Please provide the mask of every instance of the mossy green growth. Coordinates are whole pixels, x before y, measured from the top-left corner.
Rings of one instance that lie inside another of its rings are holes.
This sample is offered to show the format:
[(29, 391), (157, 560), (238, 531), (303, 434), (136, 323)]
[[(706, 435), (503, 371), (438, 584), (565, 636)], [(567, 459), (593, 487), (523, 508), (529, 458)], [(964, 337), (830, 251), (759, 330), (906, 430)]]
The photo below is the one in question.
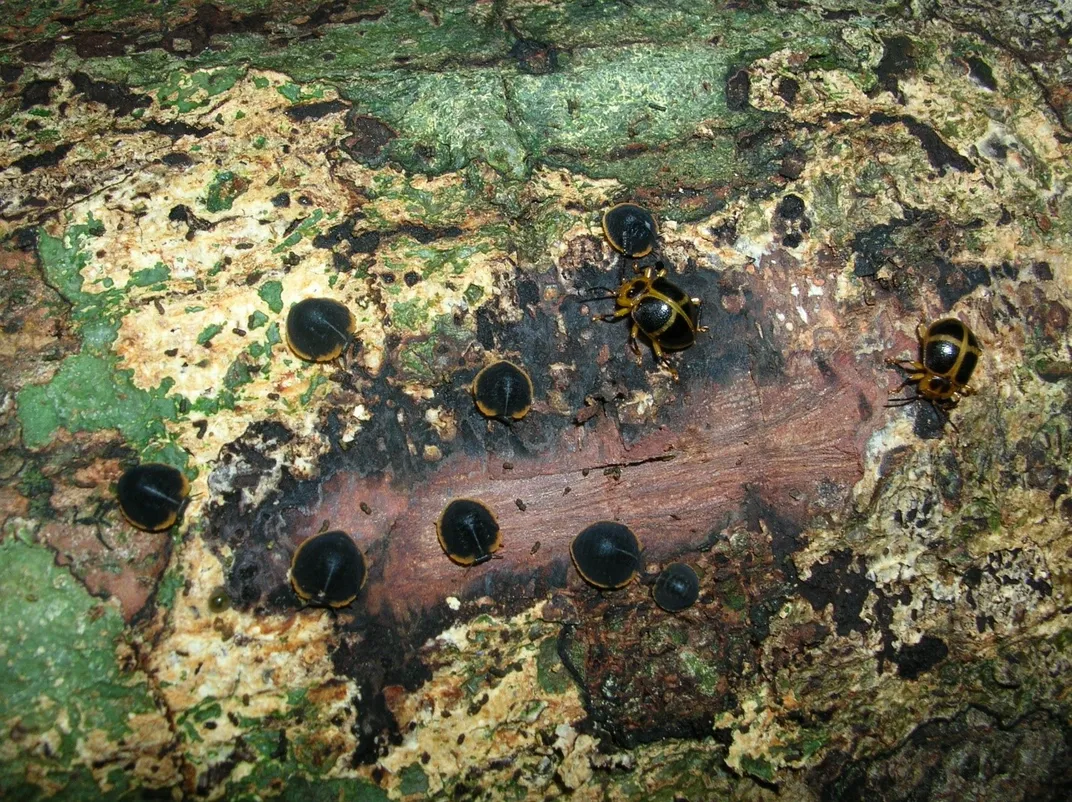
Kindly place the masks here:
[(772, 764), (764, 758), (760, 757), (758, 758), (746, 755), (743, 755), (740, 761), (741, 769), (745, 772), (754, 776), (766, 782), (773, 782), (775, 774)]
[(105, 232), (103, 225), (90, 214), (85, 223), (70, 225), (61, 237), (53, 237), (42, 229), (38, 229), (38, 252), (45, 279), (71, 306), (71, 319), (83, 337), (85, 346), (97, 353), (106, 352), (115, 339), (121, 317), (126, 311), (122, 309), (123, 293), (113, 287), (100, 292), (85, 292), (82, 271), (90, 259), (89, 241)]
[[(247, 729), (242, 738), (252, 752), (251, 771), (239, 779), (231, 779), (226, 786), (225, 797), (236, 802), (262, 802), (268, 798), (285, 802), (387, 802), (389, 798), (385, 792), (373, 785), (357, 778), (327, 779), (322, 777), (331, 767), (331, 758), (325, 756), (322, 741), (308, 739), (301, 734), (286, 729), (297, 718), (308, 719), (316, 714), (316, 708), (310, 705), (303, 694), (287, 696), (292, 706), (279, 714), (260, 719), (242, 719), (242, 725)], [(270, 789), (281, 789), (278, 796), (269, 796)], [(321, 726), (334, 726), (324, 721)]]
[(380, 212), (381, 205), (391, 209), (402, 208), (410, 218), (429, 228), (445, 228), (453, 226), (463, 226), (475, 216), (520, 213), (521, 204), (518, 198), (525, 184), (521, 182), (506, 182), (476, 165), (471, 165), (462, 172), (463, 180), (457, 183), (449, 182), (430, 191), (423, 176), (388, 170), (374, 173), (367, 191), (371, 200), (363, 210), (370, 227), (383, 231), (393, 230), (398, 223)]
[[(499, 60), (515, 40), (502, 24), (487, 24), (474, 16), (471, 4), (438, 4), (431, 13), (404, 0), (388, 0), (376, 8), (382, 12), (371, 19), (323, 27), (316, 38), (296, 38), (286, 47), (269, 47), (262, 35), (247, 34), (225, 37), (228, 47), (215, 52), (207, 49), (199, 58), (202, 64), (247, 62), (261, 68), (283, 71), (297, 82), (306, 83), (321, 79), (351, 80), (357, 74), (393, 70), (404, 60), (408, 73), (437, 71), (446, 64)], [(296, 90), (287, 88), (285, 95), (289, 100)], [(329, 61), (322, 56), (329, 51), (335, 56)]]
[(53, 481), (41, 473), (37, 466), (31, 463), (25, 466), (19, 473), (19, 480), (16, 486), (19, 492), (29, 500), (30, 510), (34, 520), (43, 521), (51, 519), (54, 515), (50, 502), (54, 487)]
[(413, 299), (408, 301), (393, 303), (391, 310), (391, 318), (393, 325), (400, 329), (413, 332), (419, 330), (429, 317), (428, 304), (418, 299)]
[(166, 379), (160, 386), (149, 391), (140, 390), (131, 383), (132, 371), (117, 370), (115, 359), (81, 352), (67, 358), (49, 384), (25, 386), (17, 395), (17, 415), (22, 428), (24, 444), (30, 448), (40, 448), (48, 444), (60, 428), (73, 432), (118, 429), (129, 442), (143, 448), (152, 440), (167, 436), (164, 419), (174, 420), (177, 416), (176, 401), (166, 396), (174, 381)]
[[(98, 790), (80, 760), (78, 744), (92, 731), (99, 730), (112, 742), (129, 735), (128, 721), (131, 715), (152, 713), (155, 709), (146, 681), (138, 675), (121, 672), (114, 651), (125, 626), (117, 609), (91, 597), (66, 569), (56, 566), (51, 551), (11, 535), (0, 544), (0, 685), (0, 720), (10, 724), (17, 721), (22, 735), (18, 740), (9, 739), (7, 747), (15, 757), (0, 761), (0, 797), (24, 800), (44, 798), (43, 792), (26, 784), (27, 776), (47, 776), (50, 785), (68, 786), (62, 798), (107, 799), (113, 797)], [(52, 751), (40, 749), (41, 738), (47, 738)], [(79, 787), (84, 796), (74, 794)]]
[(355, 108), (384, 121), (400, 134), (385, 147), (389, 157), (408, 171), (437, 174), (461, 170), (474, 161), (483, 161), (503, 176), (516, 179), (526, 178), (531, 166), (524, 146), (511, 122), (513, 111), (499, 72), (483, 69), (455, 69), (445, 73), (392, 75), (383, 79), (368, 79), (342, 89), (344, 95), (355, 102)]
[(173, 604), (179, 590), (183, 587), (184, 581), (183, 577), (180, 571), (176, 570), (168, 570), (162, 577), (157, 588), (156, 599), (158, 606), (165, 608), (170, 608)]
[(668, 754), (655, 760), (650, 770), (639, 772), (615, 772), (610, 775), (606, 797), (651, 802), (677, 802), (682, 799), (695, 800), (737, 800), (730, 790), (735, 782), (723, 763), (723, 750), (710, 739), (697, 742), (684, 742), (678, 745), (680, 752)]
[(699, 691), (709, 697), (717, 692), (719, 675), (713, 666), (704, 662), (697, 653), (690, 649), (682, 648), (677, 651), (678, 658), (682, 664), (684, 673), (696, 679)]
[(39, 231), (39, 254), (46, 279), (72, 305), (71, 317), (83, 339), (82, 351), (65, 359), (60, 368), (47, 384), (25, 386), (16, 396), (17, 416), (22, 427), (24, 445), (37, 449), (48, 444), (60, 427), (72, 432), (118, 429), (129, 442), (142, 449), (167, 436), (164, 420), (174, 420), (178, 414), (175, 400), (166, 397), (174, 381), (166, 379), (157, 387), (147, 391), (136, 387), (132, 381), (133, 371), (120, 369), (119, 361), (109, 347), (116, 337), (120, 319), (125, 312), (121, 307), (124, 297), (121, 291), (112, 289), (99, 293), (84, 292), (81, 272), (89, 260), (88, 241), (103, 232), (101, 224), (90, 216), (86, 223), (69, 226), (62, 237), (53, 237), (43, 230)]
[[(406, 380), (433, 383), (451, 375), (456, 365), (451, 356), (466, 347), (473, 339), (473, 333), (466, 328), (457, 326), (450, 315), (440, 315), (432, 323), (430, 336), (424, 337), (414, 337), (405, 342), (399, 351), (398, 362), (400, 375)], [(398, 328), (415, 330), (423, 326), (428, 317), (428, 310), (420, 300), (393, 304), (392, 320)]]

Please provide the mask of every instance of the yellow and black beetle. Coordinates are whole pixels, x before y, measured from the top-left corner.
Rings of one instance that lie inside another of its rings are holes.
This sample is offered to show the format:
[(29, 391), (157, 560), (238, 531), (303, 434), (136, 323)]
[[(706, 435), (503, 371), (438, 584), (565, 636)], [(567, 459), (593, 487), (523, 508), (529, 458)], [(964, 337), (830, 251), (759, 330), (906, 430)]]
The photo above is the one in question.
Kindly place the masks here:
[(917, 384), (918, 397), (892, 399), (894, 406), (910, 403), (920, 399), (928, 401), (944, 412), (953, 409), (962, 397), (974, 393), (974, 389), (968, 385), (982, 352), (977, 339), (966, 324), (955, 318), (944, 318), (927, 326), (922, 323), (916, 328), (920, 343), (921, 361), (900, 360), (888, 359), (887, 363), (906, 371), (908, 375), (898, 390), (913, 382)]
[(676, 380), (678, 375), (664, 352), (685, 350), (694, 344), (698, 333), (708, 330), (699, 324), (702, 300), (692, 297), (666, 277), (667, 271), (660, 261), (654, 266), (648, 266), (641, 275), (623, 281), (616, 293), (606, 296), (615, 298), (617, 306), (616, 312), (594, 318), (612, 322), (630, 315), (632, 323), (629, 343), (634, 353), (639, 354), (638, 335), (642, 334), (650, 343), (657, 361), (667, 369)]

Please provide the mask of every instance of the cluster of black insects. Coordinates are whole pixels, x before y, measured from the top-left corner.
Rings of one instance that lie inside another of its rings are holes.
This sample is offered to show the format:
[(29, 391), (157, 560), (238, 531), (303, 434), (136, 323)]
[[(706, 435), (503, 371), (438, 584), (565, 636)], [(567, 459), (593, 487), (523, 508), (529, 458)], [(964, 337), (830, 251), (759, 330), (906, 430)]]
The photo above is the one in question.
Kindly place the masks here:
[[(630, 317), (630, 347), (639, 354), (639, 337), (648, 341), (659, 364), (678, 378), (666, 352), (688, 349), (705, 328), (700, 325), (701, 299), (691, 297), (666, 277), (667, 270), (659, 262), (624, 280), (616, 290), (601, 287), (607, 294), (586, 300), (615, 299), (616, 311), (594, 318), (609, 321)], [(953, 317), (918, 327), (921, 360), (886, 360), (908, 374), (899, 389), (915, 383), (917, 396), (893, 399), (892, 407), (925, 400), (945, 414), (973, 389), (968, 385), (982, 350), (970, 328)], [(307, 604), (335, 609), (352, 604), (368, 576), (366, 561), (349, 534), (333, 529), (304, 540), (291, 557), (290, 580), (295, 593)], [(171, 466), (148, 462), (129, 469), (120, 478), (117, 490), (121, 513), (131, 525), (152, 532), (172, 527), (187, 502), (190, 487), (185, 477)], [(584, 529), (571, 543), (571, 558), (581, 578), (600, 589), (620, 589), (637, 577), (642, 555), (636, 536), (625, 524), (602, 520)], [(350, 344), (355, 332), (355, 318), (346, 306), (329, 298), (307, 298), (291, 306), (285, 330), (290, 349), (304, 361), (325, 362), (337, 359)], [(487, 562), (502, 545), (501, 533), (495, 515), (478, 501), (458, 498), (447, 505), (436, 524), (438, 540), (446, 555), (458, 565), (471, 566)], [(532, 380), (522, 368), (508, 361), (497, 361), (480, 370), (471, 385), (474, 402), (481, 415), (506, 422), (520, 420), (530, 411), (533, 397)], [(658, 229), (650, 212), (634, 204), (621, 203), (605, 211), (601, 223), (607, 241), (623, 258), (637, 260), (649, 255), (657, 245)], [(699, 596), (699, 581), (691, 566), (675, 562), (664, 569), (652, 588), (655, 601), (664, 609), (673, 613), (691, 606)]]

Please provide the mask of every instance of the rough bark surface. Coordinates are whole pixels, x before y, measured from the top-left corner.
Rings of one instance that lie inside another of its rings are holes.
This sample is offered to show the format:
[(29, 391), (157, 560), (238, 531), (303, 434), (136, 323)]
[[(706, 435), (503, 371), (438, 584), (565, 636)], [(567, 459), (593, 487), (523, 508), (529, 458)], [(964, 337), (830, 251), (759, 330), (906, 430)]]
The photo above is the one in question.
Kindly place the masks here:
[[(744, 2), (302, 3), (14, 3), (0, 21), (0, 303), (0, 688), (0, 795), (14, 798), (784, 800), (1066, 800), (1072, 793), (1069, 667), (1072, 652), (1072, 483), (1069, 308), (1072, 303), (1072, 93), (1068, 11), (1059, 3)], [(601, 211), (625, 199), (649, 207), (661, 227), (658, 249), (638, 266), (663, 262), (672, 281), (703, 301), (704, 332), (673, 360), (681, 380), (628, 348), (629, 324), (594, 321), (613, 304), (595, 297), (633, 271), (602, 238)], [(971, 326), (983, 347), (971, 394), (946, 416), (924, 402), (890, 407), (902, 378), (885, 360), (918, 357), (917, 325), (951, 315)], [(336, 613), (302, 606), (287, 582), (291, 554), (324, 525), (349, 532), (369, 560), (369, 580), (354, 604)], [(156, 535), (131, 530), (114, 507), (115, 479), (139, 458), (185, 469), (194, 491), (180, 525)], [(638, 580), (613, 593), (585, 585), (569, 559), (571, 538), (597, 519), (627, 523), (644, 546)], [(356, 315), (354, 348), (332, 364), (302, 363), (283, 341), (287, 308), (310, 295), (339, 299)], [(453, 497), (479, 498), (498, 515), (504, 546), (492, 561), (466, 570), (446, 559), (434, 523)], [(498, 357), (525, 364), (536, 390), (531, 414), (510, 426), (480, 417), (469, 392), (474, 374)], [(669, 615), (650, 598), (660, 568), (685, 561), (701, 575), (698, 604)]]

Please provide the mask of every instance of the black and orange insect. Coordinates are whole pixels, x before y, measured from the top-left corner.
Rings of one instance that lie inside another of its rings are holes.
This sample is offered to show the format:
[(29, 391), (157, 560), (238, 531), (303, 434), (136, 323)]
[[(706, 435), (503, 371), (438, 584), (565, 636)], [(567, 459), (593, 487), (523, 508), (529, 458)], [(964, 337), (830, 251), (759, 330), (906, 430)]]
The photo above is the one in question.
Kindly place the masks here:
[(492, 512), (480, 502), (470, 499), (454, 499), (444, 509), (437, 524), (437, 535), (440, 545), (449, 558), (457, 564), (465, 566), (479, 565), (491, 559), (493, 554), (502, 547), (502, 538), (498, 523)]
[(956, 318), (945, 318), (928, 325), (920, 324), (917, 329), (920, 345), (921, 361), (888, 359), (887, 363), (907, 372), (907, 376), (897, 392), (910, 384), (917, 384), (917, 397), (893, 398), (887, 406), (901, 406), (920, 400), (928, 401), (944, 413), (953, 409), (963, 397), (975, 392), (969, 383), (981, 355), (981, 349), (977, 339), (968, 326)]
[(617, 308), (615, 312), (593, 318), (606, 321), (614, 321), (628, 316), (632, 319), (629, 344), (634, 353), (639, 354), (638, 336), (642, 335), (650, 343), (656, 359), (676, 380), (679, 376), (664, 352), (685, 350), (695, 343), (697, 334), (708, 329), (700, 325), (701, 299), (689, 296), (685, 291), (666, 278), (667, 269), (660, 262), (653, 266), (648, 266), (641, 275), (623, 281), (616, 292), (610, 292), (605, 298), (615, 298)]
[(170, 528), (177, 520), (186, 505), (190, 490), (189, 482), (179, 470), (169, 465), (158, 463), (144, 463), (133, 466), (124, 472), (117, 483), (117, 497), (121, 513), (128, 523), (142, 530), (156, 532)]
[(304, 541), (293, 554), (289, 575), (292, 588), (302, 600), (314, 606), (340, 608), (349, 605), (356, 597), (366, 581), (368, 573), (366, 560), (351, 537), (343, 531), (333, 530), (318, 534)]
[(613, 521), (600, 521), (589, 526), (576, 536), (570, 546), (570, 553), (577, 571), (584, 580), (598, 588), (610, 590), (623, 587), (633, 580), (639, 570), (641, 562), (640, 547), (635, 535), (627, 526)]
[(307, 361), (324, 362), (337, 358), (351, 341), (355, 331), (355, 318), (345, 305), (331, 299), (321, 298), (307, 298), (293, 305), (289, 311), (286, 323), (287, 342), (293, 352), (300, 358)]
[(482, 415), (505, 422), (521, 420), (530, 410), (533, 398), (533, 385), (530, 377), (522, 368), (511, 362), (503, 360), (494, 363), (482, 369), (473, 380), (472, 393), (476, 406)]
[(646, 209), (631, 203), (620, 203), (606, 210), (602, 218), (602, 226), (606, 239), (615, 250), (627, 257), (637, 259), (646, 256), (651, 253), (657, 241), (658, 233), (654, 218)]

